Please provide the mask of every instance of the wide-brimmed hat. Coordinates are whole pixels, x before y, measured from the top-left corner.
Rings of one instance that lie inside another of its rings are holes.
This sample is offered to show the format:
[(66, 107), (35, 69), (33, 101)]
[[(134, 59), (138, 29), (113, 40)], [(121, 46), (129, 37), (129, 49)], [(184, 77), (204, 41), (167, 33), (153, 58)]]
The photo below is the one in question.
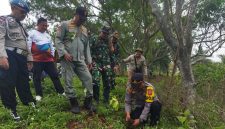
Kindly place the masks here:
[(135, 52), (139, 51), (139, 52), (143, 53), (143, 50), (141, 48), (137, 48), (135, 51)]

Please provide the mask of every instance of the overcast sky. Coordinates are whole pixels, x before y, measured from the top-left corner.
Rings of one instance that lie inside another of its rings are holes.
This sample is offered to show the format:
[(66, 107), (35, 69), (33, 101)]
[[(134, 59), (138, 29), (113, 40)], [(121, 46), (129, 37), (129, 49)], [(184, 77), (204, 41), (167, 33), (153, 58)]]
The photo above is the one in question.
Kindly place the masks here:
[[(0, 7), (0, 15), (6, 15), (10, 14), (11, 10), (10, 11), (9, 0), (1, 0)], [(220, 58), (219, 60), (218, 55), (222, 55), (221, 54), (225, 55), (225, 44), (222, 49), (221, 49), (213, 55), (214, 56), (209, 59), (213, 59), (215, 61), (220, 61)]]

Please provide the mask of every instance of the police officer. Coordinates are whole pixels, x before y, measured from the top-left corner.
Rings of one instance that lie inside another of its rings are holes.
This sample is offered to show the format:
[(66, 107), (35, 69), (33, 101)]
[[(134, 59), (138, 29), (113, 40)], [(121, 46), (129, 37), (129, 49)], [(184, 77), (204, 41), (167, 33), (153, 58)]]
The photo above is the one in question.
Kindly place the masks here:
[(109, 32), (110, 28), (105, 26), (101, 29), (99, 36), (95, 36), (91, 38), (90, 42), (92, 59), (93, 59), (93, 68), (92, 72), (93, 80), (93, 86), (94, 98), (98, 103), (99, 101), (100, 83), (100, 76), (102, 76), (103, 85), (104, 91), (103, 89), (104, 103), (107, 104), (108, 104), (109, 100), (110, 89), (111, 85), (111, 80), (112, 70), (110, 64), (111, 64), (110, 59), (110, 52), (111, 50), (109, 42)]
[(87, 18), (87, 12), (86, 8), (82, 7), (77, 7), (73, 19), (66, 21), (62, 22), (60, 26), (57, 31), (56, 38), (56, 46), (59, 56), (61, 60), (61, 65), (63, 68), (63, 77), (65, 81), (65, 92), (70, 101), (71, 105), (71, 112), (74, 113), (79, 113), (80, 111), (79, 105), (76, 96), (75, 92), (72, 85), (73, 83), (73, 78), (74, 72), (76, 73), (79, 78), (82, 82), (82, 85), (87, 89), (87, 93), (84, 102), (84, 107), (90, 111), (94, 111), (95, 109), (96, 108), (92, 105), (93, 89), (92, 82), (92, 78), (88, 68), (92, 67), (91, 66), (92, 59), (91, 58), (90, 49), (88, 39), (88, 35), (87, 30), (83, 25)]
[(30, 90), (29, 84), (29, 80), (28, 69), (32, 69), (32, 56), (27, 46), (27, 33), (20, 22), (24, 19), (29, 11), (28, 3), (24, 0), (10, 0), (11, 10), (11, 14), (7, 16), (1, 16), (0, 19), (0, 93), (3, 105), (7, 108), (11, 110), (11, 114), (15, 121), (20, 119), (17, 113), (16, 108), (17, 103), (16, 98), (15, 87), (17, 92), (20, 99), (24, 105), (29, 105), (30, 102), (34, 106), (34, 100)]
[(116, 84), (115, 80), (116, 76), (116, 72), (117, 73), (119, 68), (119, 64), (120, 48), (118, 41), (119, 37), (119, 35), (118, 31), (114, 31), (110, 39), (110, 43), (112, 44), (113, 48), (113, 49), (110, 53), (110, 58), (112, 71), (111, 84), (111, 89), (114, 89)]
[(161, 105), (156, 95), (154, 87), (149, 83), (143, 81), (143, 74), (141, 73), (135, 73), (132, 77), (131, 82), (128, 86), (126, 90), (125, 101), (125, 111), (126, 115), (125, 118), (127, 122), (131, 123), (132, 126), (137, 126), (141, 124), (142, 123), (146, 122), (149, 115), (150, 112), (151, 118), (150, 116), (151, 121), (151, 125), (156, 125), (159, 120), (159, 116), (161, 109)]

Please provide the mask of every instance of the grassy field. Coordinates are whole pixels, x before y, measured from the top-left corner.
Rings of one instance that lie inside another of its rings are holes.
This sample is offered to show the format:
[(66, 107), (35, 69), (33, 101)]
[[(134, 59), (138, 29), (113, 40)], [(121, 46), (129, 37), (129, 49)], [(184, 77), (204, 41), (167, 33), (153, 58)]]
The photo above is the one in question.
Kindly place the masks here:
[[(118, 77), (116, 80), (117, 84), (116, 88), (111, 92), (111, 96), (116, 96), (119, 102), (119, 110), (115, 112), (111, 106), (105, 106), (100, 100), (100, 104), (97, 106), (98, 112), (95, 114), (90, 116), (86, 110), (82, 109), (81, 113), (75, 115), (70, 112), (70, 106), (69, 102), (65, 96), (60, 96), (55, 93), (52, 83), (49, 78), (46, 78), (44, 84), (44, 97), (41, 101), (37, 103), (37, 108), (35, 109), (31, 107), (23, 106), (18, 99), (18, 114), (21, 116), (22, 120), (17, 123), (13, 121), (9, 115), (9, 111), (4, 108), (0, 102), (0, 129), (68, 129), (66, 128), (73, 129), (127, 129), (124, 120), (124, 99), (125, 91), (126, 77)], [(157, 77), (151, 80), (151, 81), (155, 86), (162, 101), (163, 107), (161, 119), (159, 125), (155, 127), (150, 127), (147, 125), (143, 128), (148, 129), (175, 129), (179, 128), (182, 129), (189, 128), (189, 125), (184, 125), (191, 121), (186, 120), (185, 123), (181, 123), (177, 118), (177, 116), (183, 117), (185, 120), (187, 116), (182, 113), (183, 111), (179, 104), (179, 93), (178, 95), (179, 87), (175, 83), (173, 87), (167, 88), (168, 80), (164, 77)], [(196, 109), (194, 113), (196, 122), (198, 126), (195, 128), (204, 129), (210, 128), (215, 129), (225, 129), (224, 122), (218, 114), (217, 110), (217, 105), (205, 102), (196, 105)], [(77, 78), (74, 78), (74, 82), (80, 103), (81, 107), (83, 104), (84, 94), (84, 90), (80, 82)], [(34, 95), (34, 87), (31, 81), (31, 88)], [(179, 78), (175, 78), (176, 82), (179, 83)], [(203, 114), (195, 114), (197, 111)], [(213, 120), (214, 123), (209, 122)], [(102, 98), (102, 92), (101, 95)]]

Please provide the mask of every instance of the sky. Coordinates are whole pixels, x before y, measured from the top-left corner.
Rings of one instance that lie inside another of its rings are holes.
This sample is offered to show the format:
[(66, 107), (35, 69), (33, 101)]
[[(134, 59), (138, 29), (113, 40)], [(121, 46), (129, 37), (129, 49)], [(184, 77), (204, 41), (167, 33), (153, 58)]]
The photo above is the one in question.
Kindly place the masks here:
[[(9, 0), (1, 0), (0, 9), (0, 17), (2, 15), (6, 15), (10, 14), (11, 10), (10, 11)], [(217, 62), (221, 61), (219, 57), (218, 59), (218, 55), (222, 55), (221, 54), (225, 55), (225, 45), (222, 47), (223, 48), (218, 51), (211, 57), (208, 59), (212, 59), (212, 60)]]

